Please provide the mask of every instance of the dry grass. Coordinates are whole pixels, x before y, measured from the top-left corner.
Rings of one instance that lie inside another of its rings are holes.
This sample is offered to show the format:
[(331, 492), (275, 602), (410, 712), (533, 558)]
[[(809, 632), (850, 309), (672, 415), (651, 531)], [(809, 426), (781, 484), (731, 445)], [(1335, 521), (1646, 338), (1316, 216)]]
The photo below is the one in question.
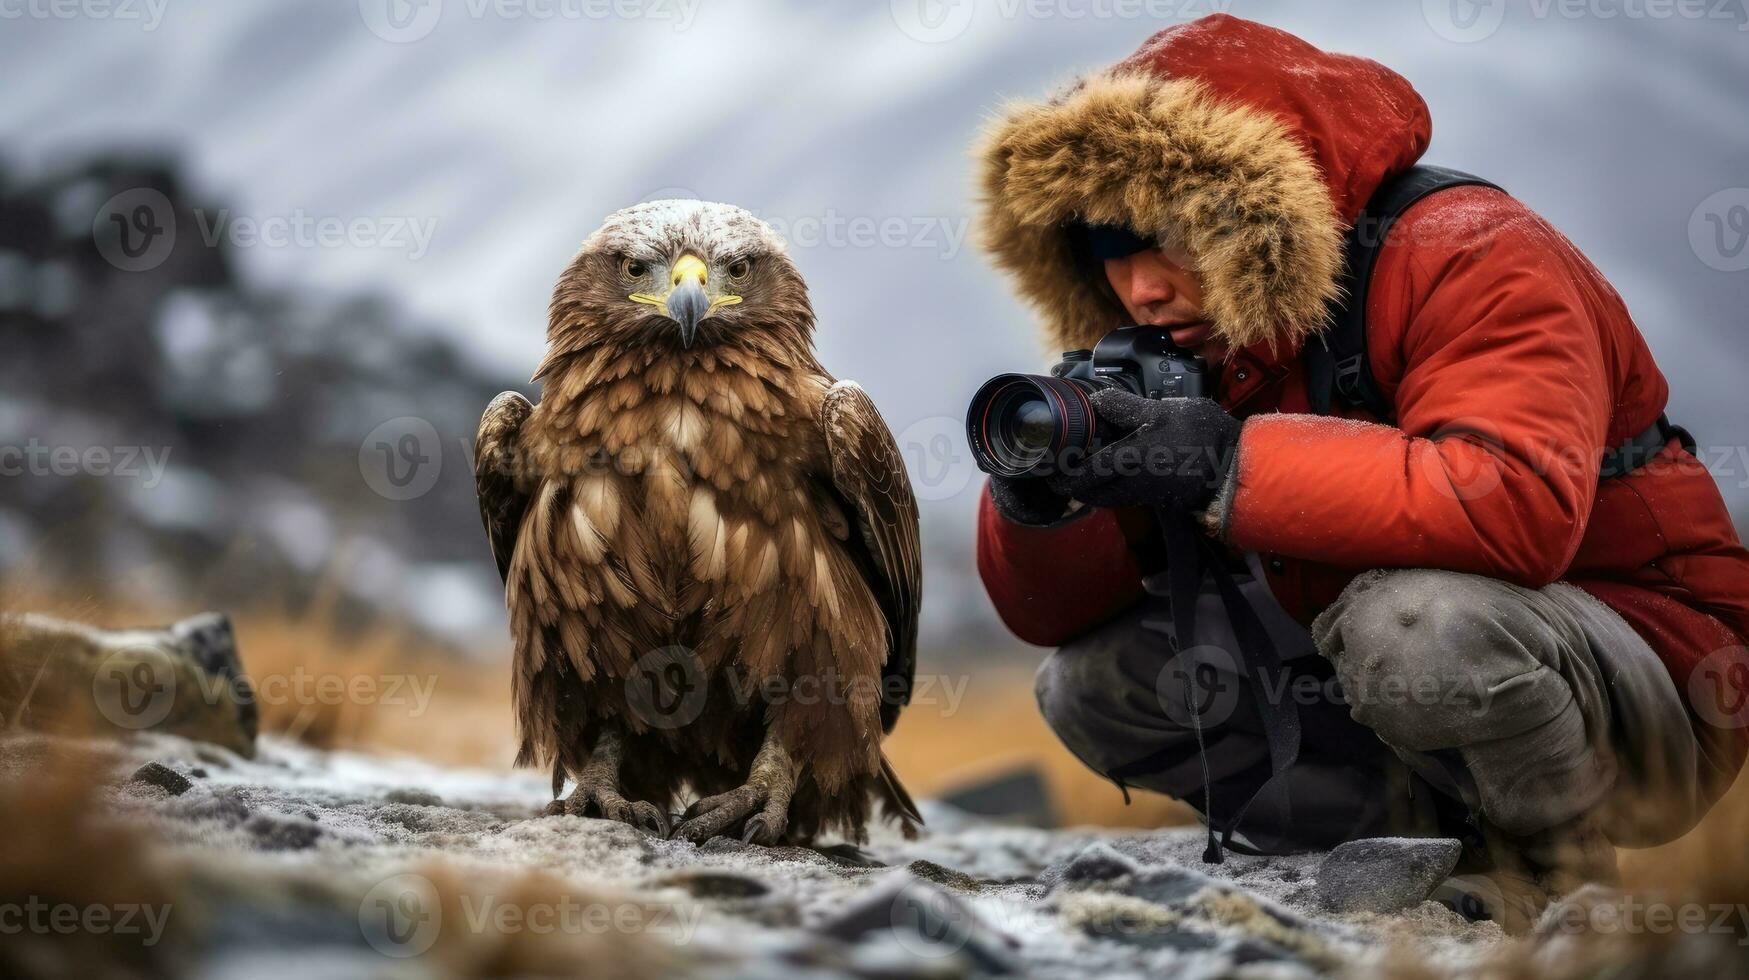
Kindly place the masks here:
[[(50, 747), (41, 741), (0, 736), (0, 809), (4, 831), (0, 833), (0, 908), (6, 911), (8, 934), (0, 944), (0, 975), (11, 977), (126, 976), (174, 976), (176, 945), (155, 940), (178, 931), (179, 896), (173, 875), (156, 856), (143, 832), (105, 816), (97, 800), (116, 762), (104, 753)], [(150, 927), (153, 920), (163, 925), (163, 935)]]

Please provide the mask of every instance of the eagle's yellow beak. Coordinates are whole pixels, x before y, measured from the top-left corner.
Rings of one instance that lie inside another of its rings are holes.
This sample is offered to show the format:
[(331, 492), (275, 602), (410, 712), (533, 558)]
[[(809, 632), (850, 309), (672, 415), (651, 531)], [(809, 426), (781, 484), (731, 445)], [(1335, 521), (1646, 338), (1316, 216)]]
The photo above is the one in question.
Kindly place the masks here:
[(664, 294), (636, 293), (629, 295), (632, 301), (655, 306), (679, 325), (683, 346), (690, 347), (696, 337), (698, 323), (720, 307), (741, 302), (742, 297), (723, 293), (714, 296), (710, 294), (709, 270), (705, 262), (695, 255), (688, 253), (680, 257), (671, 267), (669, 288)]

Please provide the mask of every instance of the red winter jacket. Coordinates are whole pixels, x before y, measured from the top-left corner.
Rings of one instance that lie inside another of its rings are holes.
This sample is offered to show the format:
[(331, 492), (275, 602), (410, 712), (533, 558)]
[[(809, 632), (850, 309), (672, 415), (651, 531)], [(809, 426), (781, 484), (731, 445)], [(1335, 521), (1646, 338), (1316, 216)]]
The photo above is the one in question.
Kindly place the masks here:
[[(1366, 305), (1371, 370), (1397, 410), (1395, 424), (1308, 415), (1300, 343), (1317, 328), (1341, 268), (1341, 237), (1381, 180), (1416, 163), (1431, 137), (1427, 107), (1406, 80), (1371, 60), (1323, 52), (1284, 32), (1220, 14), (1160, 32), (1130, 58), (1047, 103), (1011, 107), (984, 140), (983, 244), (1043, 315), (1054, 349), (1084, 348), (1125, 319), (1106, 285), (1077, 266), (1061, 229), (1069, 221), (1117, 222), (1186, 242), (1203, 278), (1206, 314), (1236, 353), (1223, 367), (1220, 402), (1245, 421), (1238, 448), (1236, 495), (1223, 533), (1232, 546), (1261, 553), (1272, 590), (1290, 612), (1307, 624), (1361, 569), (1429, 566), (1487, 575), (1532, 587), (1567, 580), (1605, 601), (1646, 638), (1715, 735), (1747, 719), (1718, 717), (1735, 693), (1718, 689), (1749, 635), (1749, 563), (1710, 472), (1673, 442), (1644, 469), (1599, 484), (1599, 455), (1647, 428), (1666, 407), (1668, 386), (1618, 294), (1568, 240), (1520, 202), (1492, 188), (1460, 187), (1427, 197), (1404, 216), (1379, 254)], [(1021, 527), (998, 516), (985, 493), (980, 516), (978, 567), (999, 614), (1022, 640), (1056, 646), (1124, 609), (1142, 594), (1135, 545), (1150, 531), (1146, 516), (1099, 510), (1052, 528)], [(1742, 739), (1722, 738), (1708, 750), (1733, 772), (1742, 760)]]

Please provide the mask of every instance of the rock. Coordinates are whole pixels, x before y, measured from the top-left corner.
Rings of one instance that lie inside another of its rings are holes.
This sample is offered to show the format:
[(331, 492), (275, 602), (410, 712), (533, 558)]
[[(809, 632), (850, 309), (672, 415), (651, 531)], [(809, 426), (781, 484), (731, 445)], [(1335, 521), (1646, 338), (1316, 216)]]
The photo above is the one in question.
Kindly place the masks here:
[(158, 762), (148, 762), (135, 771), (130, 778), (130, 783), (154, 786), (162, 789), (173, 796), (180, 796), (191, 788), (192, 784), (188, 778)]
[(1211, 887), (1223, 888), (1207, 875), (1187, 868), (1167, 867), (1148, 871), (1135, 877), (1118, 889), (1121, 893), (1171, 908), (1183, 907), (1195, 895)]
[(1041, 876), (1041, 881), (1051, 886), (1068, 885), (1108, 881), (1136, 873), (1139, 869), (1139, 864), (1104, 843), (1094, 842), (1063, 864), (1046, 870)]
[(894, 941), (921, 963), (932, 966), (949, 957), (963, 957), (978, 973), (1007, 974), (1019, 972), (1019, 963), (1013, 951), (1013, 942), (984, 922), (971, 907), (949, 892), (906, 871), (893, 872), (846, 905), (836, 916), (816, 930), (823, 937), (847, 943)]
[(1057, 821), (1042, 774), (1031, 766), (999, 774), (993, 777), (948, 790), (940, 795), (940, 802), (963, 812), (996, 822), (1047, 829), (1056, 827)]
[(201, 799), (192, 799), (183, 812), (188, 818), (196, 820), (215, 820), (227, 827), (235, 827), (245, 822), (253, 814), (249, 806), (232, 795), (215, 793), (214, 795)]
[(1387, 913), (1410, 908), (1427, 899), (1455, 868), (1463, 845), (1456, 839), (1372, 838), (1341, 843), (1324, 859), (1317, 873), (1317, 895), (1322, 906), (1333, 911)]
[(680, 888), (695, 898), (708, 899), (741, 899), (762, 897), (769, 893), (769, 887), (757, 879), (743, 875), (726, 872), (697, 871), (677, 874), (655, 881), (656, 886)]
[(258, 814), (247, 821), (245, 828), (258, 842), (265, 851), (289, 851), (304, 850), (313, 847), (323, 834), (321, 828), (309, 820), (287, 819), (266, 814)]
[(906, 866), (906, 870), (921, 879), (960, 891), (976, 892), (982, 887), (980, 882), (972, 876), (927, 860), (914, 860)]
[(435, 807), (444, 805), (442, 798), (437, 794), (422, 790), (410, 788), (399, 788), (388, 791), (384, 797), (385, 801), (392, 803)]

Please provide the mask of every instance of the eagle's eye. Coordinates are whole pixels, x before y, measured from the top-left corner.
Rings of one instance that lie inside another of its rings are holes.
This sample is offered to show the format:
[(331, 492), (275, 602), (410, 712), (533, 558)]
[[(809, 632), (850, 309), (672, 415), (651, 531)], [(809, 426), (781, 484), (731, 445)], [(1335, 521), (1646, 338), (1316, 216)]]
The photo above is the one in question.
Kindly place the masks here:
[(635, 281), (645, 277), (649, 270), (647, 263), (638, 259), (627, 257), (621, 260), (621, 272), (626, 279)]
[(751, 273), (752, 263), (748, 258), (740, 258), (730, 263), (726, 270), (728, 276), (731, 281), (738, 282), (745, 281)]

